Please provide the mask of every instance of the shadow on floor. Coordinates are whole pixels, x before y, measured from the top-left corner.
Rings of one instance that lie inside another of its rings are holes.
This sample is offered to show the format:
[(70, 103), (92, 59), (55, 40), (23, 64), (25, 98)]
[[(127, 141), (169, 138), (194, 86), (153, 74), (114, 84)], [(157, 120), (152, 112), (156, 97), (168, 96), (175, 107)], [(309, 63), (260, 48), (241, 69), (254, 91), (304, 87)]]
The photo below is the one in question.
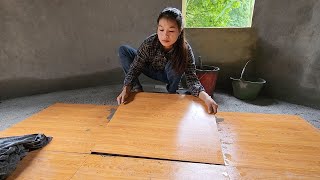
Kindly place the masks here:
[(273, 99), (269, 99), (264, 97), (258, 97), (257, 99), (249, 101), (250, 100), (246, 101), (248, 100), (243, 101), (246, 102), (246, 103), (260, 106), (268, 106), (278, 104), (278, 102), (277, 101)]

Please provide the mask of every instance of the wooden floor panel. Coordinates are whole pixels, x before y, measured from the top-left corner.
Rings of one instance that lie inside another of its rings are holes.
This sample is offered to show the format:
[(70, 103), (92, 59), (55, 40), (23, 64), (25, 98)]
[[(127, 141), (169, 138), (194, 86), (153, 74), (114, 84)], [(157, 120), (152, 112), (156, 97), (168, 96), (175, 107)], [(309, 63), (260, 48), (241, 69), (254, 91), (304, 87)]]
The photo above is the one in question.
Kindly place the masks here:
[(74, 130), (80, 130), (93, 128), (106, 127), (106, 126), (109, 121), (105, 118), (107, 117), (97, 118), (90, 118), (82, 116), (81, 118), (71, 117), (64, 117), (66, 116), (58, 117), (48, 117), (50, 116), (44, 117), (40, 117), (36, 116), (38, 117), (33, 117), (29, 119), (26, 123), (19, 123), (13, 126), (13, 128), (31, 128), (36, 129), (36, 128), (40, 129), (53, 128), (64, 130), (69, 130), (67, 129)]
[[(85, 131), (74, 131), (76, 130), (70, 131), (60, 131), (56, 129), (44, 129), (43, 131), (39, 131), (34, 129), (14, 128), (10, 128), (4, 133), (0, 132), (0, 136), (2, 137), (11, 136), (22, 135), (35, 133), (44, 133), (45, 135), (49, 135), (53, 138), (51, 142), (43, 148), (43, 150), (54, 151), (70, 152), (79, 153), (89, 153), (91, 152), (91, 148), (95, 146), (94, 135), (96, 133), (93, 133)], [(96, 131), (99, 132), (103, 132), (101, 131)]]
[(15, 136), (38, 133), (42, 133), (53, 138), (52, 142), (42, 149), (44, 150), (69, 152), (86, 153), (90, 153), (91, 148), (96, 144), (95, 135), (107, 133), (105, 128), (109, 121), (107, 118), (110, 114), (111, 110), (117, 108), (113, 106), (90, 105), (76, 104), (65, 104), (59, 103), (53, 105), (48, 108), (5, 130), (0, 132), (0, 137)]
[(208, 114), (204, 105), (199, 99), (192, 96), (184, 96), (173, 94), (137, 93), (134, 97), (134, 101), (124, 105), (120, 105), (111, 121), (107, 126), (106, 130), (108, 133), (97, 134), (97, 141), (101, 140), (92, 150), (93, 152), (124, 155), (155, 158), (183, 161), (208, 163), (215, 164), (224, 164), (224, 162), (221, 150), (221, 146), (214, 115)]
[(290, 173), (304, 175), (307, 177), (320, 177), (320, 134), (318, 130), (298, 116), (288, 115), (271, 115), (265, 114), (243, 113), (219, 112), (217, 115), (219, 124), (218, 125), (221, 138), (223, 151), (227, 165), (245, 169), (246, 168), (260, 169), (262, 171), (271, 171), (273, 170), (283, 174)]
[(93, 118), (107, 118), (106, 115), (111, 114), (109, 113), (117, 107), (113, 106), (103, 105), (81, 104), (69, 104), (57, 103), (53, 105), (32, 116), (33, 118), (36, 117), (50, 117), (77, 118), (84, 118), (88, 117)]
[(16, 169), (10, 176), (7, 180), (20, 180), (43, 179), (50, 180), (48, 179), (57, 180), (67, 180), (71, 179), (79, 168), (85, 161), (88, 154), (87, 154), (56, 152), (48, 151), (39, 150), (28, 153), (19, 163)]
[[(122, 106), (127, 111), (117, 111), (110, 123), (107, 117), (114, 111), (115, 107), (109, 106), (56, 104), (5, 130), (0, 132), (0, 137), (37, 133), (42, 133), (53, 136), (52, 142), (42, 149), (29, 153), (20, 163), (9, 179), (163, 179), (320, 179), (320, 132), (298, 116), (227, 112), (221, 112), (217, 113), (218, 131), (213, 131), (216, 127), (215, 120), (211, 115), (206, 114), (203, 104), (187, 96), (166, 95), (161, 97), (167, 104), (161, 101), (152, 108), (153, 103), (159, 96), (155, 95), (142, 97), (134, 96), (138, 108), (133, 107), (134, 103), (130, 103)], [(112, 156), (102, 156), (89, 154), (92, 147), (105, 147), (106, 143), (111, 144), (116, 154), (131, 152), (138, 153), (149, 151), (151, 158), (159, 158), (159, 153), (175, 157), (181, 156), (172, 152), (186, 152), (182, 155), (193, 154), (198, 158), (204, 159), (209, 153), (212, 157), (212, 151), (207, 151), (207, 146), (213, 146), (216, 142), (210, 136), (220, 136), (223, 156), (227, 166), (162, 160)], [(184, 121), (171, 121), (175, 118), (180, 118)], [(168, 111), (176, 106), (175, 112)], [(197, 154), (200, 150), (204, 154)], [(194, 151), (195, 146), (198, 150)], [(171, 144), (179, 144), (175, 146)]]
[(202, 180), (209, 179), (207, 180), (217, 179), (221, 180), (228, 179), (227, 171), (225, 166), (217, 165), (204, 164), (167, 161), (156, 160), (136, 158), (121, 157), (103, 156), (92, 155), (87, 157), (87, 159), (83, 165), (79, 169), (72, 179), (74, 180), (101, 179), (140, 179), (138, 180), (147, 179), (197, 179)]
[(318, 173), (309, 173), (295, 169), (287, 169), (289, 170), (283, 169), (271, 169), (251, 168), (239, 166), (234, 167), (232, 166), (226, 166), (227, 170), (228, 177), (232, 180), (245, 179), (268, 179), (272, 180), (277, 179), (284, 180), (282, 179), (289, 180), (318, 180), (320, 177)]
[(217, 179), (217, 180), (226, 179), (319, 179), (319, 173), (309, 173), (296, 169), (264, 169), (251, 167), (233, 166), (229, 166), (206, 164), (182, 162), (167, 161), (146, 159), (122, 157), (104, 156), (98, 156), (90, 155), (72, 178), (77, 180), (88, 179), (196, 179), (203, 180), (208, 179), (212, 180)]

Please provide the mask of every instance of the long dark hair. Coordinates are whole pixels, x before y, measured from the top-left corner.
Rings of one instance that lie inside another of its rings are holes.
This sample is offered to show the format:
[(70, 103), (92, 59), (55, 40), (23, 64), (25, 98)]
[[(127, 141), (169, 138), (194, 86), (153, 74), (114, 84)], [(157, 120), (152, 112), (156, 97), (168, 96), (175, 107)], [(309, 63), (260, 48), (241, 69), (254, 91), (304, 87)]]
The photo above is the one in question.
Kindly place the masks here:
[(186, 45), (185, 34), (183, 26), (183, 18), (180, 10), (175, 8), (170, 7), (167, 7), (160, 13), (156, 23), (159, 24), (160, 19), (164, 18), (168, 19), (173, 20), (177, 23), (179, 31), (181, 31), (181, 32), (177, 40), (174, 45), (174, 49), (173, 56), (172, 60), (173, 68), (177, 73), (182, 74), (183, 74), (186, 68), (187, 64), (187, 49)]

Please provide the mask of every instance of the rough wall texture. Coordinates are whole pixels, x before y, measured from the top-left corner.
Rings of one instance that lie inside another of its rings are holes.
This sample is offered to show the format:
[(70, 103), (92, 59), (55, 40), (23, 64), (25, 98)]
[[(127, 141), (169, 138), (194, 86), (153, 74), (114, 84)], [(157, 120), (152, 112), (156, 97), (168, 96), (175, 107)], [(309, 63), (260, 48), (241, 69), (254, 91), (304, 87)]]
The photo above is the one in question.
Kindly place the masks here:
[[(231, 87), (231, 82), (230, 77), (239, 78), (242, 68), (248, 60), (252, 59), (254, 55), (256, 48), (256, 34), (254, 30), (250, 28), (191, 28), (186, 30), (187, 38), (191, 45), (193, 50), (197, 61), (199, 55), (200, 56), (204, 65), (209, 65), (216, 66), (220, 68), (218, 75), (218, 81), (217, 88), (230, 89)], [(254, 74), (253, 70), (254, 66), (251, 64), (246, 72), (246, 75), (250, 74)]]
[[(122, 44), (129, 44), (136, 47), (149, 35), (155, 32), (158, 13), (166, 6), (173, 6), (181, 9), (182, 0), (137, 0), (133, 1), (127, 0), (114, 1), (110, 0), (0, 0), (0, 99), (66, 89), (72, 89), (97, 85), (119, 83), (123, 81), (123, 74), (118, 61), (117, 53), (118, 47)], [(229, 75), (238, 77), (244, 62), (252, 57), (256, 41), (255, 34), (252, 29), (187, 29), (187, 37), (192, 46), (196, 56), (201, 55), (204, 63), (221, 67), (218, 83), (220, 87), (226, 86), (230, 87)]]
[(253, 26), (257, 31), (258, 35), (257, 72), (261, 77), (267, 80), (266, 92), (270, 95), (292, 102), (320, 108), (320, 1), (316, 0), (294, 0), (281, 0), (283, 1), (271, 0), (267, 1), (261, 0), (256, 0), (253, 22)]
[(64, 89), (69, 89), (101, 84), (121, 83), (123, 79), (122, 71), (118, 62), (117, 51), (120, 44), (128, 44), (137, 47), (147, 35), (154, 32), (156, 28), (156, 19), (160, 11), (167, 6), (173, 6), (181, 9), (181, 0), (138, 0), (134, 1), (126, 0), (115, 1), (110, 0), (25, 0), (0, 0), (0, 99)]

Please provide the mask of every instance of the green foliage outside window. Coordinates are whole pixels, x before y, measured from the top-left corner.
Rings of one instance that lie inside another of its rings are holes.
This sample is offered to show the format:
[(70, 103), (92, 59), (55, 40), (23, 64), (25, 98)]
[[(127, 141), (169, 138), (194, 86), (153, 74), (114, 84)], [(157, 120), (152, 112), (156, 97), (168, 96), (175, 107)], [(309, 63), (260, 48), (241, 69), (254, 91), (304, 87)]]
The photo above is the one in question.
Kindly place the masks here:
[(252, 17), (254, 5), (254, 0), (186, 0), (186, 27), (251, 27)]

